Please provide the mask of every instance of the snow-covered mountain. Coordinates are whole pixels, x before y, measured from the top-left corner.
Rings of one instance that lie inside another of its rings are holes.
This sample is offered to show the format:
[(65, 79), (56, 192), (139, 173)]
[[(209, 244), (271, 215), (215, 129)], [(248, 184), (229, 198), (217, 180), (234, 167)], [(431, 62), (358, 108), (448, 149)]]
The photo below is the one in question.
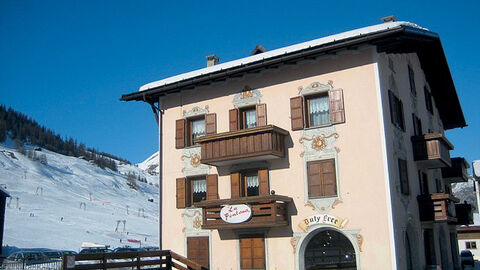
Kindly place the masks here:
[(144, 161), (140, 163), (137, 164), (138, 168), (139, 168), (153, 175), (158, 175), (159, 171), (158, 161), (159, 155), (158, 157), (159, 152), (158, 151), (152, 155)]
[[(11, 196), (7, 201), (3, 244), (23, 248), (49, 248), (78, 250), (83, 242), (91, 242), (109, 245), (113, 248), (126, 245), (135, 246), (158, 246), (158, 177), (146, 172), (143, 167), (117, 162), (118, 172), (100, 168), (81, 158), (66, 156), (36, 147), (25, 147), (30, 158), (13, 149), (12, 144), (7, 142), (0, 146), (0, 184)], [(126, 175), (133, 173), (148, 183), (136, 181)], [(31, 159), (32, 153), (41, 158)], [(140, 164), (148, 164), (148, 159)]]

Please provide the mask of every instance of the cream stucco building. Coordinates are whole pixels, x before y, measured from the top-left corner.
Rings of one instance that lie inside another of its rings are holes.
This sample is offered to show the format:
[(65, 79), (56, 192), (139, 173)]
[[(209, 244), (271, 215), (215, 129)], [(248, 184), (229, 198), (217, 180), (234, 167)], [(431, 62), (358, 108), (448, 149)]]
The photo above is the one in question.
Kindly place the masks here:
[(170, 249), (204, 265), (210, 269), (364, 269), (459, 269), (456, 225), (469, 223), (469, 205), (455, 204), (456, 200), (450, 193), (450, 181), (464, 181), (465, 159), (451, 159), (449, 152), (454, 146), (445, 138), (444, 130), (466, 126), (465, 120), (438, 34), (408, 22), (387, 22), (267, 52), (260, 45), (246, 58), (220, 64), (215, 56), (210, 56), (206, 68), (150, 83), (141, 87), (139, 91), (121, 96), (124, 101), (144, 101), (151, 105), (159, 124), (160, 174), (160, 244), (163, 249)]

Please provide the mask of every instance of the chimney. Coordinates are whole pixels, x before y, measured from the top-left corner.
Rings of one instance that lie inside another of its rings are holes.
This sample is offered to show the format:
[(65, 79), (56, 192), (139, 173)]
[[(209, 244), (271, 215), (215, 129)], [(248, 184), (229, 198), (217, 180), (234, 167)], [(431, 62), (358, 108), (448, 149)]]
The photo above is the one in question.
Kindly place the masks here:
[(220, 59), (220, 58), (214, 54), (212, 55), (206, 56), (207, 62), (207, 67), (213, 66), (218, 64)]
[(394, 22), (396, 21), (396, 17), (395, 15), (391, 15), (386, 17), (381, 18), (381, 19), (383, 23)]

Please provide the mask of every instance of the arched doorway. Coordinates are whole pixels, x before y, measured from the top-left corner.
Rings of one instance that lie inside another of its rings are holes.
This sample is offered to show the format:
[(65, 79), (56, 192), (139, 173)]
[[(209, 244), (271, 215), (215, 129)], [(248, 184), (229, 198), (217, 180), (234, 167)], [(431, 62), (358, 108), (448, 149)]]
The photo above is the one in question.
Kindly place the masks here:
[(305, 248), (303, 260), (305, 270), (337, 269), (342, 270), (356, 270), (356, 252), (350, 240), (343, 234), (335, 230), (326, 229), (328, 230), (321, 230), (312, 237), (308, 242)]

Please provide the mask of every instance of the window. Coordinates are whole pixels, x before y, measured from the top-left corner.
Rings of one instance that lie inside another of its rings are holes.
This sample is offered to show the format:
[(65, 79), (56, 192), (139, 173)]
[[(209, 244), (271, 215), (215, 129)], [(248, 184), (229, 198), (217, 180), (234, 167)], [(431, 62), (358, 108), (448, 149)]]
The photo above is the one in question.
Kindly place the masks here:
[(196, 203), (200, 202), (204, 200), (213, 200), (218, 199), (218, 175), (214, 174), (203, 176), (197, 176), (185, 178), (176, 178), (176, 204), (178, 209), (192, 206)]
[(290, 99), (291, 119), (292, 130), (299, 130), (310, 127), (314, 127), (329, 124), (337, 124), (345, 122), (345, 113), (343, 97), (343, 89), (334, 89), (327, 92), (327, 93), (305, 96), (298, 96)]
[(415, 77), (414, 72), (410, 65), (408, 65), (408, 71), (410, 87), (411, 92), (415, 97), (416, 95), (416, 89), (414, 75)]
[(329, 160), (313, 161), (307, 163), (308, 191), (308, 197), (313, 198), (335, 196), (337, 195), (336, 175), (335, 170), (335, 159), (327, 159)]
[(267, 119), (266, 104), (256, 104), (258, 105), (239, 108), (231, 109), (229, 112), (229, 123), (230, 131), (233, 131), (267, 125)]
[(397, 127), (404, 131), (405, 131), (405, 124), (403, 110), (403, 105), (400, 99), (397, 97), (395, 95), (390, 89), (389, 91), (390, 111), (392, 124)]
[(466, 249), (477, 249), (476, 242), (474, 241), (467, 241), (466, 243), (465, 241), (466, 247)]
[(432, 96), (430, 92), (426, 86), (424, 87), (425, 103), (426, 107), (428, 111), (432, 114), (433, 114), (433, 105)]
[(409, 195), (409, 190), (408, 171), (407, 164), (406, 160), (402, 159), (398, 159), (399, 178), (400, 180), (401, 193), (405, 195)]
[(422, 124), (420, 119), (414, 114), (412, 114), (413, 125), (414, 129), (414, 134), (415, 136), (419, 136), (422, 135), (423, 131), (422, 130)]
[(235, 172), (231, 174), (231, 192), (232, 198), (265, 195), (270, 195), (269, 180), (269, 176), (268, 169), (262, 169), (255, 169), (239, 172)]
[(240, 109), (240, 115), (241, 119), (240, 124), (240, 129), (243, 129), (252, 128), (257, 126), (257, 115), (256, 108), (254, 105), (253, 107), (249, 107)]
[(436, 188), (436, 192), (438, 193), (442, 193), (443, 191), (443, 186), (441, 180), (437, 178), (438, 179), (435, 179)]
[(431, 229), (425, 229), (424, 232), (424, 247), (426, 264), (429, 265), (436, 265), (435, 242), (434, 244), (433, 230)]
[(206, 117), (202, 116), (200, 117), (187, 119), (187, 135), (188, 133), (187, 142), (187, 146), (191, 146), (194, 145), (194, 139), (204, 136), (205, 136), (206, 132), (205, 127), (205, 118)]
[(310, 127), (325, 125), (330, 123), (329, 99), (328, 95), (323, 95), (317, 96), (306, 97), (307, 119), (307, 126)]
[(240, 236), (240, 263), (241, 269), (266, 269), (265, 256), (265, 244), (264, 235), (259, 234), (257, 235), (244, 235)]
[(178, 149), (194, 145), (194, 140), (203, 136), (217, 133), (216, 132), (216, 113), (212, 113), (185, 119), (180, 119), (176, 120), (175, 127), (175, 147)]
[(419, 171), (418, 172), (419, 176), (420, 188), (420, 192), (422, 195), (426, 195), (429, 194), (428, 179), (427, 174), (423, 172)]
[(189, 197), (190, 205), (192, 205), (197, 202), (199, 202), (206, 199), (207, 190), (206, 177), (204, 176), (200, 177), (194, 178), (188, 178), (189, 186), (189, 193), (188, 191)]

